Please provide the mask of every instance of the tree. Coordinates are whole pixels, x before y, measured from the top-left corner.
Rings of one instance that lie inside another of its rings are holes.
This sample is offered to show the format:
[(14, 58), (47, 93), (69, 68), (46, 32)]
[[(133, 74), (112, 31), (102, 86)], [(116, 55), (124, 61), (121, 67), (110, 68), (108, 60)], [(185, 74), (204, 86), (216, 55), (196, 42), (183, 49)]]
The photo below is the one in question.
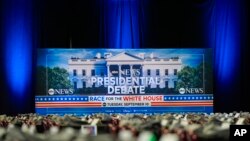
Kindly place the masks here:
[[(39, 66), (37, 69), (36, 77), (37, 79), (37, 94), (42, 95), (48, 94), (47, 93), (47, 89), (53, 88), (54, 89), (67, 89), (72, 88), (72, 85), (70, 84), (69, 75), (66, 69), (57, 67), (52, 68)], [(47, 88), (46, 86), (47, 84)], [(46, 80), (47, 79), (49, 80)]]
[(176, 92), (177, 91), (181, 88), (203, 88), (203, 63), (200, 64), (195, 68), (189, 66), (185, 66), (178, 74), (178, 80), (176, 88)]
[(66, 69), (57, 67), (55, 67), (51, 69), (49, 67), (48, 70), (48, 88), (61, 89), (67, 89), (72, 88), (71, 83), (70, 85), (69, 75)]

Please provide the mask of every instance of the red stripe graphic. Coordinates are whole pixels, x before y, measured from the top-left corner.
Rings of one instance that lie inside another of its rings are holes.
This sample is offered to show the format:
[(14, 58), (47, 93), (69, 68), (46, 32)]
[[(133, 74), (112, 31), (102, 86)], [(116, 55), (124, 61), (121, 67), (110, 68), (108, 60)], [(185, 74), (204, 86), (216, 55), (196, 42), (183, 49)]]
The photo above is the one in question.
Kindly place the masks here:
[(35, 106), (38, 108), (57, 108), (72, 107), (101, 107), (102, 105), (102, 103), (100, 102), (36, 102)]

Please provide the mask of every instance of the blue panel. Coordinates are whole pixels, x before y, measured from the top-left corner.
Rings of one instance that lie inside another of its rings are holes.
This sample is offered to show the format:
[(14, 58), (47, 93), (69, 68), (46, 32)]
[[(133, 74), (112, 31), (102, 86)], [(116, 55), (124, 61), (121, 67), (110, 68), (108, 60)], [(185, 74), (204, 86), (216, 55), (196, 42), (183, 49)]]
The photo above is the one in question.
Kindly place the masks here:
[(175, 95), (169, 96), (164, 96), (164, 101), (196, 101), (209, 100), (213, 100), (213, 96), (212, 94), (208, 95), (210, 94), (204, 94), (200, 95), (196, 94), (192, 95), (191, 94), (189, 95), (183, 95), (173, 96)]
[(51, 101), (56, 102), (61, 102), (72, 101), (70, 102), (74, 101), (72, 102), (83, 101), (89, 101), (88, 96), (36, 96), (35, 99), (36, 102), (53, 102)]

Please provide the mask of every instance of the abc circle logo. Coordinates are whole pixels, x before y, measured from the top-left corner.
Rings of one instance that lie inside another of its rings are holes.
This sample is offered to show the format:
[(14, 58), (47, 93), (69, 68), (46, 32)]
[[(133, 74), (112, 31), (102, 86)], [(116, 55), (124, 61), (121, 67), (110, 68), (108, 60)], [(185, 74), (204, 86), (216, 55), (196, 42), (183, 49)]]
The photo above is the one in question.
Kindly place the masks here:
[(48, 94), (50, 95), (54, 95), (55, 92), (54, 89), (53, 90), (52, 88), (48, 90)]
[(185, 89), (184, 88), (180, 88), (179, 91), (180, 94), (184, 94), (185, 93)]

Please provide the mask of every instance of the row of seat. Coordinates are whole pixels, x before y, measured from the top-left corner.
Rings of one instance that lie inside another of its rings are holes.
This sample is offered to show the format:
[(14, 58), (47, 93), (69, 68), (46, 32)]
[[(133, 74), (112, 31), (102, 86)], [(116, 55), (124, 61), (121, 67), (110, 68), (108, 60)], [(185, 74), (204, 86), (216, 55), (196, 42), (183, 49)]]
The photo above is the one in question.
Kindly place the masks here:
[(0, 115), (0, 141), (169, 141), (182, 141), (213, 140), (229, 140), (229, 127), (234, 124), (241, 125), (250, 125), (250, 116), (249, 112), (234, 112), (232, 113), (213, 113), (209, 114), (203, 113), (180, 113), (150, 114), (96, 114), (79, 116), (69, 115), (60, 116), (56, 115), (51, 115), (43, 116), (35, 114), (21, 114), (17, 116), (12, 116)]

